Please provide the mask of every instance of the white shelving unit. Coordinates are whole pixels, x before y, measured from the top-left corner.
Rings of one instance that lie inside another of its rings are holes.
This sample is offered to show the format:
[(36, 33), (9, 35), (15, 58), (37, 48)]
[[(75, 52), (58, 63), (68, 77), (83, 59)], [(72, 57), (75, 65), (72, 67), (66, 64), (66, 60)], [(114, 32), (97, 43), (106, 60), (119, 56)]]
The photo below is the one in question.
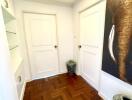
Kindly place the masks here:
[(9, 8), (7, 8), (1, 5), (2, 7), (4, 20), (5, 22), (6, 23), (12, 20), (15, 20), (15, 16), (14, 15)]
[(12, 14), (12, 13), (9, 12), (9, 10), (3, 7), (2, 6), (3, 10), (4, 20), (6, 29), (6, 33), (9, 47), (10, 53), (12, 64), (13, 69), (12, 67), (14, 74), (15, 74), (19, 68), (20, 65), (22, 61), (22, 59), (20, 55), (20, 53), (18, 41), (19, 39), (18, 40), (17, 29), (17, 23), (15, 18)]
[(6, 36), (7, 36), (8, 43), (10, 54), (10, 56), (12, 65), (11, 67), (13, 68), (11, 68), (14, 74), (15, 80), (16, 78), (16, 83), (19, 99), (21, 94), (21, 89), (23, 85), (24, 78), (22, 77), (24, 76), (22, 64), (23, 60), (21, 56), (20, 51), (19, 41), (17, 29), (17, 23), (15, 18), (11, 12), (10, 11), (8, 7), (8, 9), (2, 6), (4, 20), (6, 32)]
[(4, 21), (5, 26), (4, 28), (6, 29), (4, 29), (6, 33), (6, 35), (7, 39), (6, 37), (8, 44), (8, 48), (10, 53), (9, 57), (10, 56), (11, 63), (12, 65), (10, 66), (12, 70), (13, 74), (14, 72), (14, 77), (16, 81), (15, 82), (17, 89), (17, 93), (20, 100), (22, 93), (22, 89), (24, 86), (25, 79), (24, 76), (25, 72), (24, 74), (23, 59), (21, 56), (19, 41), (19, 36), (17, 28), (17, 22), (13, 12), (13, 7), (12, 3), (13, 5), (12, 1), (14, 0), (6, 0), (8, 4), (8, 8), (6, 5), (4, 0), (1, 1), (3, 2), (0, 2), (0, 7), (1, 7), (0, 9), (2, 9), (2, 13), (4, 14), (2, 14)]

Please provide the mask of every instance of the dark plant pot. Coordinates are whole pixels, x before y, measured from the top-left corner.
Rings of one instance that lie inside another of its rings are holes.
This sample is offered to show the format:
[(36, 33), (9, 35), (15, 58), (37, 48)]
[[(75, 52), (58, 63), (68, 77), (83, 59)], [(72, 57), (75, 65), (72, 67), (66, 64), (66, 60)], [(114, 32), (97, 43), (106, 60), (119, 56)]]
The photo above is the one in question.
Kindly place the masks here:
[(119, 95), (115, 95), (113, 98), (113, 100), (132, 100), (132, 97), (127, 96), (122, 94), (117, 94)]
[(71, 64), (73, 65), (67, 64), (67, 66), (68, 74), (72, 75), (75, 74), (76, 70), (76, 64)]

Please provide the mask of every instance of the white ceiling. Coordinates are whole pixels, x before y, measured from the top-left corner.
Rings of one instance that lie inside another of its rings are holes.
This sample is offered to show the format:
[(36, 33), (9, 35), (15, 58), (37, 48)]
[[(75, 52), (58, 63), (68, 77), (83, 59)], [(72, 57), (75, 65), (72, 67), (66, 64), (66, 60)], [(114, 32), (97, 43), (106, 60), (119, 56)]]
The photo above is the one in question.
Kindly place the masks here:
[(31, 1), (43, 3), (58, 4), (69, 5), (69, 6), (72, 5), (77, 1), (79, 0), (24, 0), (27, 1)]

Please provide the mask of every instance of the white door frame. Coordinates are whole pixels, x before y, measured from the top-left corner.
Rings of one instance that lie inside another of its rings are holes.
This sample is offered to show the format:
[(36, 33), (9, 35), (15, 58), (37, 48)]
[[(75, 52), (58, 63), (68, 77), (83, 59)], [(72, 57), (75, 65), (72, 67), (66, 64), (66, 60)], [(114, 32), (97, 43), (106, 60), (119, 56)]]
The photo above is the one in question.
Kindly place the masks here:
[(57, 18), (57, 14), (55, 13), (44, 13), (32, 11), (24, 11), (26, 10), (22, 11), (23, 19), (23, 21), (24, 32), (26, 47), (26, 51), (28, 62), (29, 68), (30, 80), (34, 80), (32, 78), (31, 65), (31, 63), (29, 59), (30, 59), (29, 56), (28, 49), (28, 45), (26, 37), (25, 25), (24, 18), (24, 14), (28, 13), (29, 14), (35, 14), (48, 15), (54, 15), (56, 19), (55, 18), (56, 24), (56, 40), (58, 48), (57, 49), (58, 65), (58, 74), (60, 74), (60, 59), (59, 46), (58, 47), (59, 43), (58, 39), (59, 41), (58, 32)]

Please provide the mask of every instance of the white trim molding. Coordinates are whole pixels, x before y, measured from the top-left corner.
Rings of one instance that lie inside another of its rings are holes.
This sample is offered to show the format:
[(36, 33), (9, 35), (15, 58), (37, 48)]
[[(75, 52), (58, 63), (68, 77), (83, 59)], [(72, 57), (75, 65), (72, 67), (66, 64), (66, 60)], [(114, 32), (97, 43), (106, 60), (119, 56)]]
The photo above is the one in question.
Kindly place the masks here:
[(20, 100), (23, 100), (25, 91), (26, 85), (27, 82), (24, 82), (23, 86), (21, 91)]

